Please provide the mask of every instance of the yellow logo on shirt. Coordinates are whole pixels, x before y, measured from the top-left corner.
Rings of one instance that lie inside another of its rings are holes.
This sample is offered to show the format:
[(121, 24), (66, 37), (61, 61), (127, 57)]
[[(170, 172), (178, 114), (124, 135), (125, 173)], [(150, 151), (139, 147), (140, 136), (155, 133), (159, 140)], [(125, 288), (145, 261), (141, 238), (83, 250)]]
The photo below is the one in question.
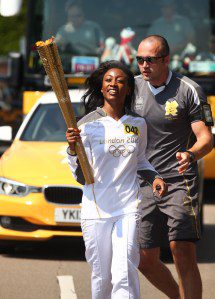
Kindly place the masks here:
[(168, 101), (167, 100), (165, 108), (166, 112), (165, 115), (168, 115), (177, 116), (178, 111), (177, 110), (178, 106), (179, 106), (177, 102), (177, 101), (176, 102), (175, 100), (170, 102)]
[(127, 124), (124, 124), (124, 133), (127, 134), (131, 134), (140, 135), (139, 130), (139, 128), (138, 127)]

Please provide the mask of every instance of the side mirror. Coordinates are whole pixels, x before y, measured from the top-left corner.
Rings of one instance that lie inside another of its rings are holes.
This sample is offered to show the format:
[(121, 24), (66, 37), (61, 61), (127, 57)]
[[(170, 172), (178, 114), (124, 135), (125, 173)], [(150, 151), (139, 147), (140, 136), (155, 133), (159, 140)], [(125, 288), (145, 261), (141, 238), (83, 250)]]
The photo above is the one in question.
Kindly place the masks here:
[(12, 127), (10, 126), (1, 126), (0, 129), (0, 141), (12, 141)]

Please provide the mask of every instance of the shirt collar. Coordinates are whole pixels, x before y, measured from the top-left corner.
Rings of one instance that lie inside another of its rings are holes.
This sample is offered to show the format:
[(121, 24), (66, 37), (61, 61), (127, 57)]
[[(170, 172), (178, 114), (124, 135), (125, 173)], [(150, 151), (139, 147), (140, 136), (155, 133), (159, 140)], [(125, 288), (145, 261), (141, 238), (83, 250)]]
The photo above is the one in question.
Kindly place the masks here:
[(169, 73), (167, 79), (165, 83), (166, 84), (161, 86), (157, 88), (156, 88), (153, 86), (148, 82), (147, 82), (150, 89), (153, 94), (156, 95), (165, 89), (165, 88), (169, 83), (171, 79), (172, 75), (172, 71), (169, 71)]
[[(106, 112), (101, 108), (103, 107), (97, 107), (96, 111), (102, 116), (107, 116)], [(125, 114), (127, 115), (131, 114), (131, 110), (126, 107), (125, 108)]]
[(105, 112), (102, 108), (103, 107), (97, 107), (96, 111), (102, 116), (105, 116), (103, 117), (107, 116)]

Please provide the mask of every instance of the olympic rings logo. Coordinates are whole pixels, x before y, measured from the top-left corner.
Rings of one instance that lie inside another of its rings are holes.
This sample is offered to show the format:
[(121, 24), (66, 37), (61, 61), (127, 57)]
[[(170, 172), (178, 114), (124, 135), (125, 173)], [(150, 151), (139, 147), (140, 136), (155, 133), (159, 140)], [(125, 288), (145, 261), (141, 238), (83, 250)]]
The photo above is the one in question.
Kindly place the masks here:
[(109, 148), (109, 153), (113, 155), (113, 157), (118, 157), (120, 156), (127, 157), (135, 151), (135, 147), (132, 145), (128, 145), (126, 148), (124, 145), (120, 145), (116, 147), (117, 146), (111, 145)]

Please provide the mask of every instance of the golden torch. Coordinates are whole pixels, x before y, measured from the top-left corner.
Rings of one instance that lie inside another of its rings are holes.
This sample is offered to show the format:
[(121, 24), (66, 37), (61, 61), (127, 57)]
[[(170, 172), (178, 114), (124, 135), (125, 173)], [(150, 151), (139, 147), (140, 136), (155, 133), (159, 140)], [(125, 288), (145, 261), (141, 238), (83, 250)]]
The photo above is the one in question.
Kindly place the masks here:
[[(58, 51), (57, 46), (54, 40), (54, 36), (52, 38), (44, 42), (40, 41), (36, 43), (36, 49), (37, 49), (41, 59), (46, 72), (50, 80), (53, 90), (55, 93), (58, 100), (59, 105), (68, 128), (70, 127), (77, 128), (77, 124), (74, 112), (70, 98), (67, 84), (65, 79), (61, 61)], [(87, 158), (85, 150), (83, 145), (81, 141), (75, 144), (75, 148), (86, 183), (86, 184), (90, 184), (94, 183), (93, 172), (92, 174), (92, 169)]]

